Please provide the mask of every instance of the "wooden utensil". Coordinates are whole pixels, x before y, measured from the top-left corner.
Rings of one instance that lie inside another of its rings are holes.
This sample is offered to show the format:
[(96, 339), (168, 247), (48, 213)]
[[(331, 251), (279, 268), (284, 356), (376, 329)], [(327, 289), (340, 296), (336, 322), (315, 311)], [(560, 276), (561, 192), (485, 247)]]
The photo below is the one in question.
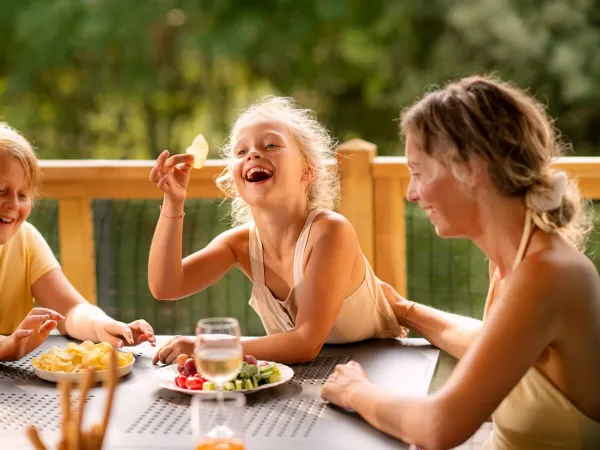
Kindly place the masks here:
[[(84, 412), (88, 393), (94, 383), (94, 369), (90, 368), (79, 387), (80, 392), (79, 407), (75, 410), (71, 405), (71, 395), (72, 387), (69, 381), (60, 382), (59, 386), (61, 401), (62, 418), (60, 432), (60, 438), (57, 448), (59, 450), (101, 450), (102, 448), (111, 413), (116, 387), (118, 383), (117, 372), (117, 360), (116, 353), (113, 349), (110, 355), (109, 370), (108, 376), (102, 387), (108, 390), (102, 422), (91, 426), (87, 431), (82, 428)], [(48, 450), (41, 439), (36, 426), (32, 425), (26, 429), (27, 435), (35, 450)]]

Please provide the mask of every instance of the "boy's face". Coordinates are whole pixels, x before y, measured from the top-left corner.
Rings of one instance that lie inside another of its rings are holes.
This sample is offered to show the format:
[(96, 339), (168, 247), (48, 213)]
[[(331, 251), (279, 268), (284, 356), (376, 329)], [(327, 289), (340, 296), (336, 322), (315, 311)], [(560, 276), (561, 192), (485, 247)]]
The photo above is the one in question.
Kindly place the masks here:
[(32, 189), (28, 182), (25, 170), (19, 160), (15, 157), (9, 154), (4, 154), (0, 152), (0, 246), (14, 235), (21, 225), (28, 217), (32, 208)]

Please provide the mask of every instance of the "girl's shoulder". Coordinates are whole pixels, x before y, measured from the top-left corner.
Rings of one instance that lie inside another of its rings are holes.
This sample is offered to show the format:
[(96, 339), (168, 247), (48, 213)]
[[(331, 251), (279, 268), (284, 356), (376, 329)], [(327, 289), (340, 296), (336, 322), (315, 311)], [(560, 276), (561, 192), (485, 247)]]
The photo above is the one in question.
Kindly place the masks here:
[(321, 238), (329, 236), (343, 236), (347, 239), (357, 240), (357, 235), (355, 229), (347, 218), (341, 214), (330, 210), (321, 210), (314, 218), (311, 231), (311, 236)]
[(218, 235), (215, 239), (224, 243), (228, 245), (236, 253), (241, 250), (242, 251), (247, 251), (249, 244), (249, 235), (251, 224), (242, 224), (244, 225), (237, 226), (225, 231)]
[(313, 223), (315, 224), (319, 223), (326, 226), (333, 224), (333, 226), (346, 226), (353, 227), (349, 221), (346, 217), (339, 213), (328, 209), (321, 209), (315, 217)]

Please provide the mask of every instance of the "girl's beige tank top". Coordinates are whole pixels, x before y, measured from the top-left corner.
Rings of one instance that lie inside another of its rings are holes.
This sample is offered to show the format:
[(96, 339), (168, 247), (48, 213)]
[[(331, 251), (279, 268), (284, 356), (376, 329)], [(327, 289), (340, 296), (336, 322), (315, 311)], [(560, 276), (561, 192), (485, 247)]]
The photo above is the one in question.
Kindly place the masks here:
[[(343, 305), (328, 337), (325, 343), (342, 343), (355, 342), (371, 338), (385, 338), (404, 337), (407, 331), (400, 326), (391, 307), (387, 301), (368, 262), (365, 257), (365, 277), (360, 286), (349, 296), (345, 298)], [(313, 220), (323, 210), (313, 210), (308, 215), (295, 247), (293, 269), (294, 285), (286, 299), (282, 300), (277, 299), (265, 284), (263, 248), (257, 227), (252, 225), (249, 230), (249, 249), (253, 283), (251, 298), (249, 303), (259, 316), (268, 334), (290, 331), (294, 329), (296, 318), (300, 304), (303, 280), (303, 270), (302, 263)]]

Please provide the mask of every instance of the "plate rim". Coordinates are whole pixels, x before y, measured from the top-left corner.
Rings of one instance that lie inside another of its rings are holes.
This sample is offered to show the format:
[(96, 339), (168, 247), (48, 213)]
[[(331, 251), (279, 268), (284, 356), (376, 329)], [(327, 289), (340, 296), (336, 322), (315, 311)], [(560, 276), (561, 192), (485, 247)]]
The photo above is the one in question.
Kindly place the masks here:
[[(178, 374), (176, 364), (169, 364), (156, 369), (152, 372), (153, 377), (157, 385), (162, 388), (171, 390), (191, 395), (215, 395), (217, 391), (211, 390), (195, 390), (185, 389), (175, 385), (174, 380), (175, 379), (169, 380), (160, 377), (159, 373), (170, 372), (173, 376)], [(272, 362), (281, 370), (282, 369), (289, 374), (289, 378), (286, 379), (283, 375), (281, 380), (273, 383), (264, 384), (255, 388), (236, 391), (222, 391), (225, 392), (236, 392), (244, 394), (251, 394), (266, 389), (275, 387), (284, 384), (293, 379), (295, 373), (292, 368), (284, 364), (276, 362)]]

